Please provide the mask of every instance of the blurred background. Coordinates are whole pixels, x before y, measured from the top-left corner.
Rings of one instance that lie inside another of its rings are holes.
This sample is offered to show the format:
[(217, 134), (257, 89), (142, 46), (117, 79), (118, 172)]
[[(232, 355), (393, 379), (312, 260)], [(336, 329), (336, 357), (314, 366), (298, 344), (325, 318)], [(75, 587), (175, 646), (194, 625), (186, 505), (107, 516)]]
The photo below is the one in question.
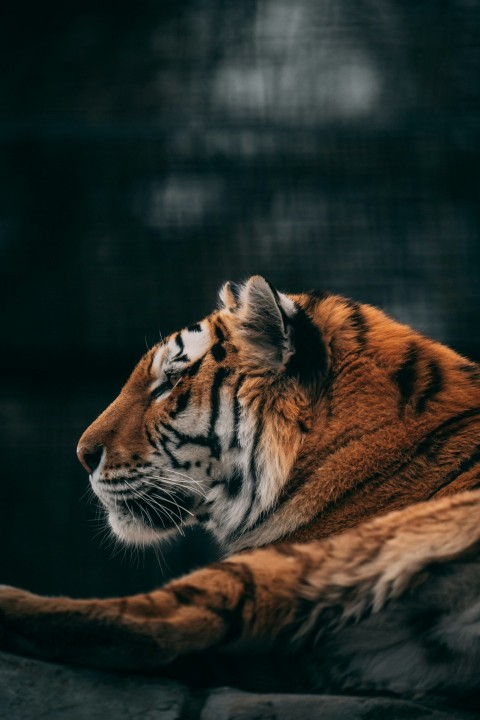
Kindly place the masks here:
[(18, 3), (2, 9), (0, 27), (0, 290), (2, 297), (0, 397), (0, 530), (1, 536), (0, 581), (40, 592), (98, 596), (146, 590), (215, 554), (206, 539), (194, 531), (162, 551), (165, 558), (117, 552), (99, 532), (95, 506), (86, 498), (87, 477), (75, 458), (76, 443), (83, 430), (114, 397), (148, 344), (211, 311), (221, 282), (262, 272), (282, 290), (328, 289), (380, 306), (399, 318), (479, 361), (480, 169), (480, 3), (474, 0), (139, 0), (135, 3), (73, 0), (67, 3)]

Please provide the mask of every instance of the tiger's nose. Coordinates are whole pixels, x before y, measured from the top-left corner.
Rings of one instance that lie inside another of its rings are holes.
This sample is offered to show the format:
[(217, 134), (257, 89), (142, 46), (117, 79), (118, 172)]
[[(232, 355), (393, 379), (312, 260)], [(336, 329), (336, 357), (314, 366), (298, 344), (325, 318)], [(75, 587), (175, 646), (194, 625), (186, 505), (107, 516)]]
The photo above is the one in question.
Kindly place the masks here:
[(93, 473), (100, 463), (103, 451), (103, 446), (97, 447), (92, 449), (80, 444), (77, 449), (77, 456), (82, 465), (89, 474)]

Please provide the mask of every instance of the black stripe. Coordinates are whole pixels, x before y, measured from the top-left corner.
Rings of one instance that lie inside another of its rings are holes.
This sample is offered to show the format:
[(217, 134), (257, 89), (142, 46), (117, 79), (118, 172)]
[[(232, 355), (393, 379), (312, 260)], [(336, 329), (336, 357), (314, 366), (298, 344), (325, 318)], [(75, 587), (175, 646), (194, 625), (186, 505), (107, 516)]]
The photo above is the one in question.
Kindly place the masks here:
[(166, 392), (166, 391), (171, 390), (171, 385), (170, 381), (167, 380), (152, 390), (151, 394), (151, 398), (155, 399), (159, 397)]
[(175, 362), (181, 362), (185, 363), (189, 362), (190, 359), (186, 353), (179, 355), (177, 354), (174, 358)]
[(244, 479), (243, 474), (239, 468), (235, 468), (233, 472), (230, 477), (226, 479), (226, 483), (225, 485), (228, 496), (232, 499), (236, 498), (239, 494), (243, 486)]
[(187, 328), (188, 333), (189, 332), (194, 332), (196, 333), (201, 332), (202, 328), (199, 322), (191, 325)]
[(320, 302), (331, 296), (331, 292), (328, 291), (312, 290), (305, 293), (308, 297), (306, 303), (303, 303), (304, 309), (309, 312), (314, 312)]
[(257, 424), (252, 447), (252, 451), (250, 459), (250, 475), (252, 479), (252, 485), (256, 487), (258, 476), (257, 452), (261, 437), (262, 433), (263, 425), (260, 417), (257, 420)]
[(191, 378), (195, 376), (198, 372), (200, 369), (202, 364), (205, 357), (206, 356), (202, 356), (201, 358), (196, 361), (188, 368), (184, 371), (184, 374)]
[(220, 406), (220, 390), (224, 381), (231, 371), (227, 368), (221, 367), (216, 372), (213, 381), (211, 391), (211, 410), (208, 435), (211, 445), (211, 451), (213, 456), (217, 459), (220, 457), (220, 449), (218, 437), (215, 431), (215, 426), (218, 418)]
[(458, 366), (458, 370), (463, 373), (468, 375), (474, 382), (480, 381), (480, 366), (475, 363), (466, 363)]
[(160, 441), (161, 447), (163, 451), (171, 461), (173, 468), (177, 469), (181, 467), (181, 464), (173, 454), (167, 447), (167, 443), (172, 441), (166, 436), (162, 434), (160, 437)]
[(356, 330), (356, 340), (361, 349), (364, 347), (366, 343), (369, 327), (362, 310), (361, 304), (356, 301), (348, 300), (347, 303), (352, 312), (349, 319), (351, 326)]
[(444, 384), (442, 372), (439, 363), (434, 359), (428, 362), (428, 368), (429, 378), (426, 387), (416, 400), (416, 413), (421, 414), (425, 409), (426, 403), (434, 398), (443, 388)]
[(458, 467), (451, 471), (437, 488), (429, 495), (428, 499), (429, 499), (438, 493), (442, 489), (450, 484), (463, 474), (465, 473), (475, 466), (480, 460), (480, 445), (477, 445), (474, 453), (470, 456), (462, 461)]
[(217, 338), (217, 342), (211, 347), (211, 352), (216, 362), (220, 362), (224, 360), (227, 354), (223, 344), (225, 340), (225, 336), (220, 326), (217, 323), (214, 327), (215, 331), (215, 334)]
[(226, 356), (226, 351), (222, 344), (221, 343), (217, 343), (212, 346), (211, 351), (213, 357), (216, 362), (220, 362), (224, 360)]
[(242, 584), (242, 589), (235, 604), (231, 607), (226, 606), (230, 599), (227, 594), (224, 599), (215, 600), (211, 598), (209, 590), (184, 583), (180, 584), (176, 587), (168, 587), (167, 589), (181, 605), (195, 605), (219, 617), (224, 624), (225, 632), (221, 640), (222, 643), (230, 642), (240, 637), (243, 630), (243, 613), (246, 602), (255, 603), (256, 590), (252, 572), (244, 570), (248, 567), (241, 564), (242, 571), (233, 567), (229, 568), (224, 567), (223, 564), (218, 563), (209, 567), (209, 569), (226, 573)]
[(156, 450), (159, 448), (153, 439), (153, 438), (148, 428), (149, 427), (145, 427), (145, 432), (147, 439), (147, 440), (152, 447)]
[(185, 583), (183, 583), (177, 587), (169, 587), (168, 590), (172, 593), (179, 604), (185, 604), (189, 605), (203, 599), (208, 598), (207, 590)]
[(215, 334), (219, 343), (223, 343), (225, 339), (225, 336), (221, 328), (217, 323), (215, 326)]
[(178, 333), (175, 337), (175, 342), (179, 349), (179, 352), (176, 357), (182, 353), (184, 349), (184, 343), (180, 333)]
[(177, 399), (177, 405), (176, 410), (177, 414), (181, 412), (186, 409), (187, 406), (190, 398), (190, 390), (191, 389), (187, 388), (184, 393), (180, 394)]
[[(235, 606), (230, 609), (215, 608), (216, 613), (221, 615), (227, 627), (226, 634), (222, 641), (226, 642), (230, 642), (240, 637), (243, 630), (244, 621), (243, 614), (246, 604), (249, 603), (252, 608), (252, 615), (251, 622), (254, 622), (255, 616), (256, 594), (256, 586), (253, 573), (246, 563), (225, 561), (220, 563), (215, 563), (209, 566), (209, 569), (226, 573), (240, 582), (242, 586), (242, 590), (239, 594), (238, 600)], [(209, 609), (213, 612), (214, 608), (210, 605)]]
[[(173, 441), (161, 432), (160, 437), (160, 443), (161, 447), (164, 452), (170, 459), (174, 468), (180, 468), (188, 470), (191, 466), (191, 462), (188, 460), (182, 463), (174, 456), (172, 452), (167, 446), (168, 443), (173, 443)], [(177, 444), (177, 449), (182, 445)]]
[(241, 409), (238, 396), (240, 388), (247, 376), (240, 374), (234, 387), (233, 392), (233, 428), (232, 437), (230, 443), (230, 449), (236, 448), (240, 447), (239, 431), (241, 416)]
[(249, 504), (237, 526), (237, 533), (245, 531), (247, 527), (248, 520), (251, 514), (257, 496), (258, 476), (258, 463), (257, 452), (260, 441), (263, 426), (260, 417), (257, 422), (250, 458), (249, 469), (250, 491), (250, 500)]
[(400, 406), (402, 410), (412, 397), (415, 387), (417, 368), (418, 351), (416, 345), (412, 341), (405, 355), (402, 363), (399, 369), (393, 375), (392, 380), (397, 386), (400, 392)]
[[(196, 436), (187, 434), (179, 431), (168, 423), (163, 422), (162, 424), (163, 428), (170, 432), (174, 435), (177, 449), (187, 444), (195, 444), (203, 447), (207, 447), (211, 448), (211, 442), (209, 438), (205, 436), (199, 435)], [(169, 442), (174, 442), (169, 438), (167, 438)], [(157, 431), (161, 434), (160, 430)]]
[(325, 345), (320, 331), (303, 309), (298, 307), (296, 312), (289, 320), (293, 333), (294, 354), (290, 358), (285, 369), (285, 375), (292, 377), (296, 377), (300, 383), (314, 389), (320, 388), (321, 380), (325, 377), (327, 368), (327, 357)]
[(184, 392), (178, 395), (175, 408), (170, 410), (169, 414), (171, 418), (175, 418), (178, 414), (184, 411), (188, 405), (189, 400), (191, 392), (190, 388), (187, 388)]
[[(176, 448), (178, 449), (184, 445), (189, 444), (196, 445), (209, 448), (211, 457), (218, 459), (220, 455), (220, 447), (218, 438), (216, 433), (212, 433), (207, 436), (199, 435), (189, 435), (178, 430), (168, 423), (163, 422), (162, 425), (164, 429), (171, 433), (175, 439)], [(175, 442), (170, 438), (168, 438), (161, 433), (160, 429), (157, 428), (158, 433), (168, 442)], [(182, 467), (186, 468), (188, 463), (184, 463)], [(207, 469), (207, 475), (211, 475), (208, 467)], [(167, 449), (167, 453), (173, 457), (173, 455)]]

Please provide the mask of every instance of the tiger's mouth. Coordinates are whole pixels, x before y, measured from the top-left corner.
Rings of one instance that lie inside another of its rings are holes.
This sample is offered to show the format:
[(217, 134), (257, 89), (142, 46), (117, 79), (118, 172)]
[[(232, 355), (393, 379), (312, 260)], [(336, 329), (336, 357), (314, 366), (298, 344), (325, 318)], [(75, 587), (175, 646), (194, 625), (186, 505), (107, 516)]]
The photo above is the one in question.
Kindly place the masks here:
[(116, 505), (116, 510), (123, 514), (130, 514), (133, 518), (143, 522), (150, 527), (161, 530), (162, 528), (167, 529), (178, 527), (179, 523), (183, 524), (188, 520), (189, 514), (189, 510), (185, 507), (185, 503), (191, 499), (184, 497), (181, 504), (178, 500), (173, 503), (170, 497), (164, 499), (164, 503), (162, 506), (157, 499), (154, 505), (151, 498), (146, 497), (131, 497), (118, 499)]
[(194, 520), (195, 496), (180, 488), (173, 488), (145, 482), (136, 482), (123, 478), (116, 478), (115, 482), (98, 480), (92, 483), (93, 489), (107, 513), (110, 526), (115, 535), (128, 544), (148, 544), (156, 541), (164, 535), (177, 531), (181, 532), (181, 527)]

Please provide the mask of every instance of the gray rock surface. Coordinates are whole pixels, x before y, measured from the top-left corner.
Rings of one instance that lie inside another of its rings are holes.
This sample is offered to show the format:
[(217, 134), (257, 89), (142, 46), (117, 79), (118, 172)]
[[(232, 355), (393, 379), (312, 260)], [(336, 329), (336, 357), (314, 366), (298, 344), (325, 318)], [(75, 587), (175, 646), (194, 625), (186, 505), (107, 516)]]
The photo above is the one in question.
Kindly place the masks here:
[(190, 696), (188, 690), (180, 685), (159, 679), (118, 675), (47, 663), (0, 653), (0, 719), (5, 720), (33, 720), (39, 718), (49, 718), (75, 720), (106, 720), (112, 718), (119, 720), (130, 718), (177, 720), (185, 715)]
[(431, 707), (422, 703), (383, 698), (274, 694), (256, 694), (225, 688), (201, 692), (192, 690), (177, 683), (161, 679), (116, 674), (58, 665), (0, 653), (0, 720), (131, 720), (138, 717), (144, 720), (286, 720), (370, 720), (458, 720), (476, 717), (471, 714)]
[(448, 710), (439, 710), (413, 702), (386, 698), (376, 698), (309, 695), (251, 694), (227, 688), (211, 691), (201, 712), (201, 720), (312, 720), (316, 718), (323, 720), (414, 720), (448, 720), (468, 716)]

